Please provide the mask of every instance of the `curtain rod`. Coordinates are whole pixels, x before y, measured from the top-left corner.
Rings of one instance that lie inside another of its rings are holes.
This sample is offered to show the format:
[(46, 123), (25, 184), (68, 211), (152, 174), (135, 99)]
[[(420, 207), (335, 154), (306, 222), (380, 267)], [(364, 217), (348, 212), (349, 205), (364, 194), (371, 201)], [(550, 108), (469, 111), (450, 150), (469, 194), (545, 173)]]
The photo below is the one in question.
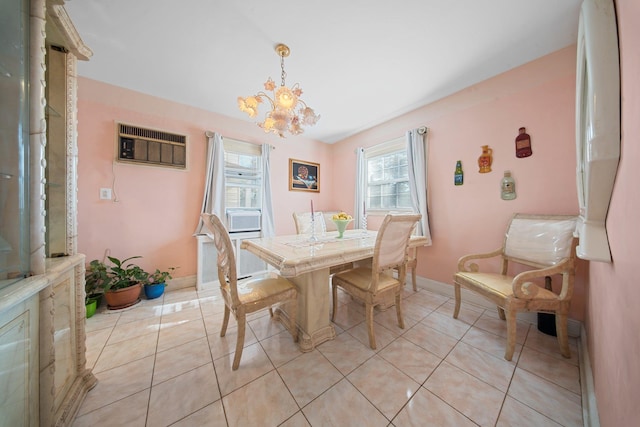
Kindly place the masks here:
[[(416, 129), (420, 135), (423, 135), (427, 133), (428, 129), (428, 127), (426, 126), (422, 126)], [(354, 148), (354, 153), (357, 153), (358, 149), (357, 147), (355, 150)], [(388, 141), (386, 142), (380, 144), (383, 144), (388, 143), (392, 141)]]
[[(215, 132), (207, 130), (207, 131), (204, 132), (206, 137), (210, 138), (213, 137)], [(275, 146), (270, 144), (271, 149), (274, 150), (277, 148)]]

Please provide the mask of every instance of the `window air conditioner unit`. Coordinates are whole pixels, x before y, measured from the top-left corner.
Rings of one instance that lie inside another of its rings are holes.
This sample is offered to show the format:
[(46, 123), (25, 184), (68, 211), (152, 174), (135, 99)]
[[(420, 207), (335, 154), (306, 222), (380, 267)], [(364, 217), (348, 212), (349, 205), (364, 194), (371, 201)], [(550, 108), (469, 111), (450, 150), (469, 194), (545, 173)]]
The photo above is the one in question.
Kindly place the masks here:
[(236, 232), (259, 231), (261, 230), (261, 212), (258, 210), (231, 210), (227, 212), (227, 223), (229, 232)]

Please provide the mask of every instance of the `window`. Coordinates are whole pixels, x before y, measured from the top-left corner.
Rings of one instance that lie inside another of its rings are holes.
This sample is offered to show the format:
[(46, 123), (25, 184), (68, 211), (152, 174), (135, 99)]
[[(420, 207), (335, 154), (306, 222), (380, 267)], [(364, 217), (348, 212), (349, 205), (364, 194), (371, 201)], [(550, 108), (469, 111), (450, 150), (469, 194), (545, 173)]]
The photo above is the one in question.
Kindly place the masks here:
[(262, 170), (261, 147), (258, 145), (226, 138), (224, 139), (225, 161), (226, 196), (225, 203), (227, 208), (245, 208), (260, 209), (262, 205), (261, 189), (262, 183)]
[(400, 138), (365, 150), (366, 184), (366, 207), (370, 210), (412, 210), (409, 183), (407, 159), (406, 142), (404, 138)]

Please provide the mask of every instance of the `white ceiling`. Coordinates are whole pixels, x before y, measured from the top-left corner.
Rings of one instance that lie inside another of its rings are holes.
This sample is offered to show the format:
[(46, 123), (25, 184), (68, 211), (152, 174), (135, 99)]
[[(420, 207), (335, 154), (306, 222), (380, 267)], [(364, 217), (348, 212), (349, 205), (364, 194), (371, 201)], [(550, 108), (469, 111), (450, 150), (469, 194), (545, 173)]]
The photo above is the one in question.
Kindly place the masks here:
[(67, 0), (65, 6), (84, 42), (95, 52), (89, 62), (80, 62), (78, 69), (80, 75), (243, 120), (252, 120), (237, 109), (237, 97), (251, 95), (261, 90), (268, 76), (280, 83), (280, 59), (273, 49), (277, 43), (286, 43), (292, 54), (284, 60), (288, 86), (299, 82), (304, 92), (302, 99), (322, 117), (317, 125), (306, 129), (305, 136), (328, 143), (332, 143), (441, 98), (483, 80), (572, 44), (576, 42), (580, 0), (323, 0), (312, 3), (304, 0)]

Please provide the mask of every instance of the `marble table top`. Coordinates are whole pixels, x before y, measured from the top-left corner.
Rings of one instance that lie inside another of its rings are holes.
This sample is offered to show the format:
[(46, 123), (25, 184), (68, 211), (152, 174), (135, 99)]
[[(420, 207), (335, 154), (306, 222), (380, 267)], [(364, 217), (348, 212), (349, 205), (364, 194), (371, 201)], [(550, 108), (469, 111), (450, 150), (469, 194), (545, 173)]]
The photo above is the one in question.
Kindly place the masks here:
[[(369, 258), (373, 256), (377, 232), (369, 230), (346, 230), (343, 238), (338, 238), (338, 232), (329, 232), (316, 236), (317, 240), (312, 242), (310, 234), (279, 236), (270, 238), (248, 239), (242, 241), (241, 248), (249, 251), (279, 270), (280, 274), (284, 277), (293, 277), (313, 271), (337, 265)], [(411, 236), (410, 247), (423, 246), (429, 242), (425, 237)]]

